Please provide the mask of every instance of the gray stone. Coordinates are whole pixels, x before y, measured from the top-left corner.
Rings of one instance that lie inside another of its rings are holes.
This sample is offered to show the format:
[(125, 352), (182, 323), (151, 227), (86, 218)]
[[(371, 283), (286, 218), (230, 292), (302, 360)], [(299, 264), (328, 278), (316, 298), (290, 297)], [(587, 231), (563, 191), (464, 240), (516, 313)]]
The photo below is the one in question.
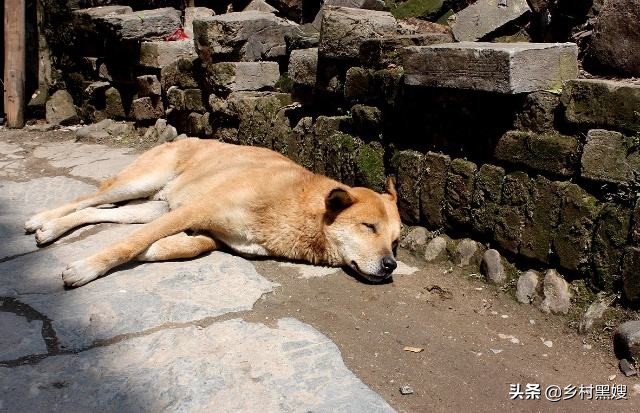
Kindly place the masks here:
[(104, 93), (111, 85), (108, 81), (98, 81), (97, 82), (93, 82), (86, 87), (83, 93), (83, 97), (88, 100), (93, 102), (101, 97)]
[(373, 76), (374, 72), (373, 70), (360, 67), (351, 67), (346, 72), (344, 88), (344, 96), (349, 101), (355, 102), (359, 101), (364, 102), (373, 100), (374, 91), (373, 84)]
[(374, 139), (380, 136), (383, 125), (383, 111), (377, 107), (359, 104), (358, 104), (351, 107), (351, 112), (353, 123), (353, 132), (358, 136), (365, 138)]
[(211, 9), (206, 7), (186, 7), (184, 11), (184, 28), (185, 32), (190, 39), (188, 40), (193, 48), (195, 54), (195, 49), (193, 39), (194, 39), (193, 22), (197, 19), (209, 17), (214, 16), (215, 12)]
[(478, 0), (478, 1), (454, 15), (448, 20), (457, 41), (475, 41), (483, 39), (489, 34), (499, 29), (509, 23), (519, 18), (531, 10), (526, 0), (511, 0), (507, 1), (495, 0)]
[[(69, 174), (77, 177), (100, 181), (113, 175), (119, 172), (131, 163), (136, 157), (133, 150), (129, 148), (114, 148), (104, 145), (80, 143), (72, 141), (60, 141), (56, 142), (41, 144), (33, 152), (34, 157), (47, 160), (54, 167), (67, 169)], [(58, 203), (62, 204), (63, 200)], [(72, 200), (71, 196), (68, 200)]]
[(82, 30), (95, 33), (99, 32), (100, 28), (99, 26), (101, 18), (123, 14), (132, 13), (132, 8), (128, 6), (118, 5), (106, 5), (108, 6), (93, 7), (72, 11), (74, 29), (78, 30)]
[(372, 38), (379, 38), (397, 33), (397, 24), (395, 18), (388, 12), (338, 7), (325, 7), (322, 19), (322, 29), (320, 34), (319, 53), (320, 57), (342, 60), (359, 60), (360, 46), (366, 40)]
[(640, 248), (634, 246), (625, 247), (624, 253), (622, 269), (623, 289), (624, 295), (626, 299), (632, 302), (640, 302)]
[(453, 40), (450, 34), (442, 33), (423, 33), (425, 34), (407, 35), (400, 35), (388, 36), (364, 40), (360, 46), (359, 58), (361, 63), (364, 67), (376, 69), (382, 69), (386, 68), (390, 65), (402, 65), (402, 55), (406, 46), (425, 46), (443, 43), (449, 43)]
[(123, 119), (126, 115), (122, 101), (122, 98), (120, 93), (116, 88), (112, 87), (105, 91), (105, 107), (104, 111), (105, 115), (109, 118), (116, 119)]
[(164, 116), (164, 109), (161, 97), (142, 97), (132, 101), (130, 113), (133, 118), (137, 121), (146, 121), (155, 120)]
[(494, 249), (488, 249), (483, 255), (480, 270), (491, 283), (499, 285), (503, 285), (507, 281), (507, 276), (500, 253)]
[(546, 313), (558, 313), (567, 314), (571, 303), (571, 295), (569, 289), (569, 285), (556, 270), (551, 269), (546, 271), (543, 284), (544, 299), (540, 305), (541, 310)]
[(515, 128), (525, 130), (541, 133), (545, 133), (552, 132), (555, 128), (557, 122), (556, 118), (560, 108), (560, 97), (554, 93), (543, 91), (526, 94), (522, 106), (517, 110), (515, 122)]
[(424, 249), (430, 237), (430, 233), (426, 228), (417, 226), (419, 227), (413, 227), (401, 241), (400, 246), (408, 250), (415, 252)]
[(406, 85), (477, 90), (509, 94), (525, 93), (544, 90), (553, 90), (562, 88), (563, 82), (577, 77), (578, 71), (577, 57), (578, 49), (576, 45), (571, 43), (499, 43), (464, 42), (425, 46), (409, 46), (403, 56)]
[(428, 152), (424, 157), (424, 177), (420, 194), (420, 207), (422, 219), (429, 228), (442, 228), (445, 223), (444, 211), (445, 199), (445, 191), (448, 171), (451, 161), (450, 156), (432, 152)]
[(213, 324), (205, 328), (195, 327), (168, 329), (103, 347), (97, 347), (78, 354), (54, 356), (32, 365), (0, 369), (0, 388), (4, 388), (3, 406), (10, 411), (101, 411), (107, 406), (114, 411), (205, 411), (213, 408), (217, 411), (341, 411), (393, 412), (392, 408), (379, 396), (358, 379), (344, 364), (337, 346), (316, 330), (294, 319), (280, 319), (275, 327), (234, 319)]
[(188, 115), (186, 123), (186, 133), (190, 136), (202, 137), (206, 137), (210, 136), (213, 132), (210, 121), (210, 116), (208, 112), (203, 114), (193, 112)]
[(46, 177), (23, 182), (0, 181), (0, 205), (12, 205), (11, 211), (5, 211), (0, 218), (0, 236), (3, 240), (0, 244), (0, 260), (34, 251), (38, 249), (33, 235), (26, 235), (24, 229), (24, 222), (32, 215), (43, 210), (56, 207), (69, 200), (89, 193), (96, 189), (91, 185), (71, 178), (61, 177), (50, 178)]
[(423, 155), (417, 151), (408, 150), (400, 152), (395, 156), (394, 161), (397, 165), (396, 169), (398, 198), (398, 206), (401, 218), (406, 223), (411, 225), (419, 223), (420, 217), (420, 187), (414, 183), (420, 181), (423, 171)]
[(477, 260), (477, 255), (479, 251), (479, 246), (477, 242), (468, 238), (465, 238), (460, 241), (456, 247), (453, 254), (453, 263), (460, 267), (477, 264), (479, 260)]
[(199, 87), (194, 69), (194, 58), (181, 58), (169, 64), (161, 69), (161, 81), (163, 90), (167, 90), (172, 86), (176, 86), (182, 88), (195, 88)]
[(243, 11), (255, 11), (271, 13), (278, 13), (278, 9), (270, 5), (264, 0), (251, 0), (244, 9)]
[(318, 65), (318, 48), (310, 48), (306, 49), (292, 50), (290, 57), (288, 69), (288, 76), (295, 84), (303, 87), (311, 88), (315, 87)]
[(636, 24), (640, 19), (640, 4), (635, 0), (619, 0), (604, 2), (593, 27), (593, 35), (587, 52), (597, 64), (610, 71), (630, 76), (640, 76), (640, 57), (638, 53), (640, 46), (640, 30)]
[(528, 167), (534, 170), (554, 175), (571, 176), (576, 172), (580, 146), (578, 141), (575, 137), (562, 135), (556, 133), (540, 134), (532, 132), (510, 131), (501, 137), (496, 146), (494, 155), (497, 159), (517, 165)]
[(477, 171), (477, 165), (472, 162), (459, 158), (452, 161), (448, 170), (445, 192), (445, 215), (447, 219), (446, 224), (453, 228), (460, 226), (465, 226), (471, 224), (472, 210), (472, 204), (475, 178)]
[(197, 112), (201, 113), (206, 112), (204, 101), (202, 95), (202, 91), (199, 89), (184, 89), (184, 109), (188, 111)]
[(325, 7), (333, 6), (338, 7), (342, 7), (362, 9), (383, 11), (387, 9), (384, 0), (324, 0), (320, 9), (313, 20), (312, 24), (316, 29), (320, 30), (322, 26), (322, 21), (324, 14)]
[(12, 360), (31, 355), (43, 354), (47, 354), (47, 347), (42, 335), (42, 321), (38, 320), (34, 320), (30, 321), (23, 317), (13, 313), (0, 311), (0, 331), (2, 331), (2, 335), (0, 335), (0, 361), (5, 361)]
[(221, 63), (217, 63), (206, 66), (207, 78), (207, 83), (211, 90), (218, 92), (225, 93), (240, 91), (256, 91), (273, 88), (280, 77), (279, 66), (277, 62), (225, 62)]
[(517, 282), (516, 293), (516, 298), (518, 302), (525, 304), (531, 304), (538, 296), (539, 274), (533, 270), (529, 270), (520, 275)]
[(194, 21), (194, 36), (197, 53), (205, 64), (227, 60), (254, 61), (285, 56), (286, 52), (285, 35), (299, 30), (298, 25), (285, 19), (278, 17), (271, 13), (252, 11), (229, 13), (217, 16), (201, 18)]
[(170, 108), (173, 108), (180, 111), (185, 111), (185, 94), (183, 90), (175, 86), (171, 86), (166, 92), (167, 102)]
[(149, 127), (146, 132), (143, 139), (144, 141), (161, 143), (173, 141), (178, 135), (175, 127), (169, 125), (165, 119), (158, 119), (154, 126)]
[(623, 136), (621, 133), (596, 129), (598, 130), (590, 130), (587, 135), (587, 141), (584, 147), (581, 163), (582, 167), (582, 177), (600, 182), (604, 182), (622, 184), (627, 184), (635, 181), (640, 170), (640, 153), (637, 149), (637, 143), (635, 139)]
[(77, 123), (79, 119), (76, 108), (74, 104), (72, 96), (65, 90), (58, 90), (50, 97), (46, 104), (46, 119), (49, 124), (58, 125), (68, 125)]
[(640, 359), (640, 320), (633, 320), (622, 323), (616, 330), (614, 337), (614, 349), (618, 358), (628, 358), (637, 360)]
[(609, 307), (612, 303), (615, 297), (600, 297), (590, 304), (586, 311), (582, 315), (578, 327), (578, 332), (583, 333), (590, 331), (593, 327), (595, 322), (603, 317), (604, 313)]
[(625, 131), (640, 132), (640, 117), (637, 112), (640, 107), (640, 85), (617, 81), (598, 79), (580, 79), (566, 82), (562, 92), (562, 101), (566, 109), (565, 115), (568, 121), (575, 124), (593, 127), (602, 127)]
[(156, 97), (162, 95), (162, 91), (161, 84), (156, 75), (143, 75), (136, 78), (137, 82), (138, 92), (138, 97)]
[(101, 24), (111, 36), (121, 40), (161, 40), (165, 37), (172, 34), (178, 29), (182, 27), (181, 20), (181, 11), (169, 7), (150, 10), (143, 10), (130, 13), (115, 15), (111, 14), (100, 18)]
[(637, 376), (638, 372), (635, 367), (629, 360), (625, 359), (621, 359), (619, 362), (619, 367), (621, 371), (625, 376), (626, 377)]
[(443, 236), (437, 236), (428, 242), (425, 248), (424, 253), (424, 257), (425, 261), (430, 262), (437, 262), (446, 260), (448, 258), (447, 247), (447, 239)]
[(140, 46), (140, 53), (139, 64), (146, 67), (161, 69), (181, 58), (194, 59), (197, 55), (193, 40), (166, 41), (143, 41)]
[(112, 141), (115, 138), (120, 138), (134, 133), (135, 129), (134, 125), (132, 123), (124, 122), (119, 122), (109, 119), (105, 119), (105, 120), (92, 124), (84, 126), (76, 131), (77, 140), (82, 141), (87, 141), (98, 142), (106, 140)]

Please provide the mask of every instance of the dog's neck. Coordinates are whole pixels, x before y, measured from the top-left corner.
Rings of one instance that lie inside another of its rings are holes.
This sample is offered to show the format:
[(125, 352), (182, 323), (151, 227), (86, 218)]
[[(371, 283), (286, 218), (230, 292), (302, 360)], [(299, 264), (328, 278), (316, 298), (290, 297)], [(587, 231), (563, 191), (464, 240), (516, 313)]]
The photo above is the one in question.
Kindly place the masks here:
[(331, 240), (326, 232), (325, 215), (325, 197), (339, 183), (324, 177), (315, 175), (312, 177), (308, 177), (296, 187), (292, 188), (293, 193), (290, 199), (282, 205), (280, 211), (271, 211), (270, 218), (275, 220), (285, 230), (279, 232), (277, 238), (266, 234), (266, 248), (274, 255), (292, 259), (306, 261), (314, 264), (341, 265), (342, 261), (338, 248)]

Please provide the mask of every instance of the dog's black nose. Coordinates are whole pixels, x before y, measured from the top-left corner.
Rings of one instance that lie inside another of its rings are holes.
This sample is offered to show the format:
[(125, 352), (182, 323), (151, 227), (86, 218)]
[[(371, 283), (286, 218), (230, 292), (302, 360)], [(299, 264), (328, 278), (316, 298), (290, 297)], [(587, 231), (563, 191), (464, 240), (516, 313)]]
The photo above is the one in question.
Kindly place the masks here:
[(385, 272), (390, 273), (396, 269), (397, 268), (397, 264), (395, 260), (392, 256), (384, 256), (382, 260), (382, 266), (385, 271)]

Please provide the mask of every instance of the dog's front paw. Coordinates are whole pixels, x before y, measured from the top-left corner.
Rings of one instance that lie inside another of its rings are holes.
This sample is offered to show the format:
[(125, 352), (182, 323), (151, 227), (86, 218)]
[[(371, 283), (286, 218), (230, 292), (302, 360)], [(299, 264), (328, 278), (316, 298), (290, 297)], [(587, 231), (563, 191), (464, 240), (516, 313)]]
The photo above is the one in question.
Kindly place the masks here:
[(51, 222), (45, 222), (40, 228), (36, 230), (35, 239), (36, 237), (36, 244), (41, 245), (46, 244), (53, 241), (59, 237), (59, 232)]
[(88, 283), (103, 275), (104, 272), (99, 269), (88, 260), (81, 260), (72, 263), (63, 271), (62, 276), (64, 284), (68, 287), (79, 287)]
[(34, 232), (39, 229), (44, 225), (47, 220), (46, 213), (45, 212), (34, 215), (26, 221), (24, 226), (26, 233), (30, 233)]

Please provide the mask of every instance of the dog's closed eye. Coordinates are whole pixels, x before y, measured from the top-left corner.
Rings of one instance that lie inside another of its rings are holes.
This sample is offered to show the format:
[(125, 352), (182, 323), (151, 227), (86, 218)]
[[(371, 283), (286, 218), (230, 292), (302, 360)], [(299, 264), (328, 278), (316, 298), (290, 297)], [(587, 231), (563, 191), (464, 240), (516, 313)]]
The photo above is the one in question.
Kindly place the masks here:
[(367, 223), (362, 223), (362, 225), (369, 229), (373, 234), (377, 233), (377, 229), (375, 224)]

